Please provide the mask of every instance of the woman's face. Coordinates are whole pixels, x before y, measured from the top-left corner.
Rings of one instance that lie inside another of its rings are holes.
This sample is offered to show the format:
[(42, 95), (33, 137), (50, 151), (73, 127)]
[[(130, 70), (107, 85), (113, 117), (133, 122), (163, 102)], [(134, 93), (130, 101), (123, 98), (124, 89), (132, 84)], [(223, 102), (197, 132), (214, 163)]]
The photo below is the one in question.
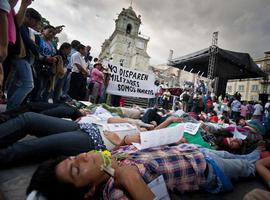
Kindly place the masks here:
[(85, 48), (81, 48), (80, 50), (79, 48), (79, 52), (83, 55), (87, 54), (86, 53)]
[(70, 183), (74, 185), (78, 188), (86, 186), (90, 186), (89, 187), (99, 179), (103, 173), (100, 169), (101, 166), (103, 162), (102, 163), (102, 158), (100, 154), (98, 153), (91, 152), (87, 153), (83, 153), (76, 156), (72, 156), (65, 160), (59, 163), (56, 167), (56, 175), (59, 180), (66, 183)]
[(231, 150), (237, 150), (241, 148), (242, 140), (240, 139), (232, 138), (228, 138), (229, 141), (228, 146)]
[(239, 125), (243, 127), (246, 125), (246, 121), (244, 119), (240, 119), (239, 121)]
[(71, 50), (71, 48), (67, 48), (63, 49), (63, 52), (62, 53), (67, 56), (68, 55), (70, 54)]

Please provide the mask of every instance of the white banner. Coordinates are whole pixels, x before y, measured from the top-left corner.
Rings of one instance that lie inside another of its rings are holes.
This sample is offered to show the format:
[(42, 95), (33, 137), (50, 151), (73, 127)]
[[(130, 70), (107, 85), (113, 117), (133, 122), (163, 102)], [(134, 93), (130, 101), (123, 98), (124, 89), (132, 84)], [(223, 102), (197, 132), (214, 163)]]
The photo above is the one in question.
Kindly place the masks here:
[(112, 64), (108, 64), (108, 68), (110, 69), (111, 73), (111, 75), (109, 83), (107, 89), (107, 93), (116, 95), (132, 97), (151, 98), (155, 97), (154, 90), (155, 87), (154, 84), (155, 79), (154, 74), (147, 74), (149, 73), (134, 70), (119, 66), (114, 65)]

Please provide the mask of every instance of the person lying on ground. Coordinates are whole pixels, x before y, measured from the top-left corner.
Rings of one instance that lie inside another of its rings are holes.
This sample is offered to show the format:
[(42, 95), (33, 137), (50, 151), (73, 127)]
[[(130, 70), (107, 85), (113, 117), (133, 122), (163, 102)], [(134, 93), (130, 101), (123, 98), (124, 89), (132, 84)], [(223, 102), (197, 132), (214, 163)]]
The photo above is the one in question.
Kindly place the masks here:
[[(232, 190), (233, 186), (230, 180), (240, 177), (249, 177), (255, 175), (255, 163), (259, 158), (260, 149), (258, 149), (247, 155), (236, 155), (223, 151), (218, 151), (201, 148), (188, 144), (181, 144), (176, 146), (164, 146), (151, 148), (139, 151), (134, 146), (130, 145), (125, 146), (112, 153), (112, 156), (95, 151), (80, 154), (76, 157), (62, 158), (46, 162), (37, 169), (32, 178), (26, 193), (29, 194), (35, 190), (49, 200), (54, 199), (96, 199), (100, 198), (107, 199), (154, 199), (154, 195), (146, 185), (161, 175), (164, 177), (165, 183), (169, 191), (187, 192), (199, 190), (215, 193)], [(129, 170), (128, 175), (126, 174), (128, 168)]]
[(86, 114), (90, 112), (89, 110), (83, 108), (79, 109), (67, 103), (56, 103), (36, 102), (30, 102), (15, 109), (8, 111), (0, 113), (0, 123), (6, 122), (8, 120), (16, 117), (26, 112), (32, 112), (39, 113), (50, 116), (61, 118), (69, 118), (73, 120), (76, 120), (81, 117), (86, 115)]
[[(95, 149), (106, 149), (106, 146), (112, 145), (106, 138), (102, 131), (100, 131), (97, 125), (90, 123), (85, 123), (77, 122), (49, 116), (32, 112), (27, 112), (0, 124), (0, 167), (3, 168), (18, 164), (23, 164), (30, 162), (38, 161), (62, 155), (68, 156)], [(18, 141), (28, 135), (36, 136), (36, 138), (27, 140)], [(113, 119), (116, 124), (118, 119)], [(119, 118), (121, 124), (121, 118)]]
[(262, 123), (258, 120), (254, 119), (246, 121), (245, 118), (241, 117), (236, 121), (236, 124), (244, 129), (245, 129), (252, 133), (252, 132), (255, 133), (259, 134), (263, 136), (264, 136), (266, 132), (264, 127)]

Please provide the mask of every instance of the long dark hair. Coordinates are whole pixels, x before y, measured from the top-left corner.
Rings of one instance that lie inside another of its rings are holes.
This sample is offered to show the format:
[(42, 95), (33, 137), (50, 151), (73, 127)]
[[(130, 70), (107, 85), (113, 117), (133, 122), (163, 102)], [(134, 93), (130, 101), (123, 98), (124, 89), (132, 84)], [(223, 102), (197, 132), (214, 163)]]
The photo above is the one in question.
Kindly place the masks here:
[(37, 191), (48, 200), (57, 200), (61, 199), (70, 200), (75, 200), (73, 199), (79, 200), (84, 199), (84, 195), (89, 189), (88, 187), (80, 188), (76, 188), (73, 184), (61, 182), (57, 177), (55, 171), (56, 166), (62, 161), (66, 159), (66, 157), (60, 157), (53, 160), (46, 161), (44, 164), (40, 165), (34, 173), (32, 177), (29, 185), (26, 192), (27, 195), (31, 193), (31, 192), (35, 190)]

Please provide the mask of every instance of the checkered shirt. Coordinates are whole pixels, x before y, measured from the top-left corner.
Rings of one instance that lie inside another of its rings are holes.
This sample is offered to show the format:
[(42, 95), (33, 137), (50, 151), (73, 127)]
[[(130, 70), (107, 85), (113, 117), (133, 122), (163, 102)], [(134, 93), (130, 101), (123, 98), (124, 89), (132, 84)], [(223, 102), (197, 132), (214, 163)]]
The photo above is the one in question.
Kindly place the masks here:
[[(142, 177), (147, 184), (153, 180), (160, 175), (163, 175), (165, 182), (169, 191), (178, 191), (182, 193), (186, 191), (191, 191), (198, 190), (205, 182), (205, 177), (204, 173), (206, 166), (206, 162), (202, 153), (198, 149), (195, 145), (186, 144), (182, 144), (177, 146), (167, 146), (157, 147), (139, 151), (133, 146), (125, 146), (113, 153), (114, 154), (124, 153), (128, 153), (129, 157), (121, 161), (120, 160), (120, 165), (133, 165), (137, 166)], [(113, 178), (110, 178), (108, 182), (107, 182), (103, 191), (103, 198), (106, 200), (116, 200), (129, 199), (122, 190), (115, 187)]]

